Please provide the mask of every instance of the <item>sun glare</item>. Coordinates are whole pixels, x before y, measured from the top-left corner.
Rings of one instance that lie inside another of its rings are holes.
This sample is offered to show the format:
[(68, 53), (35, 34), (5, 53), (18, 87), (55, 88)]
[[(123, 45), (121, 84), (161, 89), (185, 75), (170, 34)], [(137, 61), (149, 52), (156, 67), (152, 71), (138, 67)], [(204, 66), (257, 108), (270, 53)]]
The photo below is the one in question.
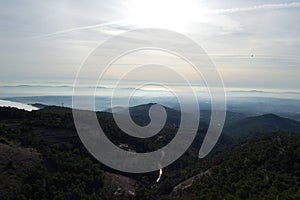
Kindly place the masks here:
[(201, 12), (200, 11), (199, 7), (196, 1), (192, 0), (188, 2), (184, 1), (176, 0), (150, 0), (152, 1), (144, 0), (130, 0), (128, 4), (127, 9), (126, 17), (131, 24), (147, 28), (165, 28), (170, 29), (176, 31), (185, 31), (194, 19), (197, 13)]

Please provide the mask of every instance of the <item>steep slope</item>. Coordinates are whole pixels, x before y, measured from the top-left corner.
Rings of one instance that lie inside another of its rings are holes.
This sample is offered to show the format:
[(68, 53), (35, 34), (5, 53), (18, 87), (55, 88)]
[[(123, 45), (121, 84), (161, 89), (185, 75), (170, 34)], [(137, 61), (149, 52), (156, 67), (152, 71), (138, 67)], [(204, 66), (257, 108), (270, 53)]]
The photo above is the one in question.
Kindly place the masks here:
[(37, 149), (19, 147), (18, 144), (9, 141), (1, 137), (0, 138), (0, 153), (1, 151), (0, 158), (0, 188), (1, 196), (6, 196), (15, 192), (19, 190), (22, 185), (24, 180), (27, 176), (28, 171), (33, 168), (41, 162), (40, 155), (36, 150)]
[(300, 139), (299, 134), (275, 133), (263, 134), (260, 137), (245, 144), (226, 151), (218, 155), (205, 160), (202, 167), (203, 171), (184, 187), (174, 188), (172, 199), (187, 199), (191, 200), (206, 199), (212, 199), (216, 200), (221, 199), (279, 199), (300, 199)]

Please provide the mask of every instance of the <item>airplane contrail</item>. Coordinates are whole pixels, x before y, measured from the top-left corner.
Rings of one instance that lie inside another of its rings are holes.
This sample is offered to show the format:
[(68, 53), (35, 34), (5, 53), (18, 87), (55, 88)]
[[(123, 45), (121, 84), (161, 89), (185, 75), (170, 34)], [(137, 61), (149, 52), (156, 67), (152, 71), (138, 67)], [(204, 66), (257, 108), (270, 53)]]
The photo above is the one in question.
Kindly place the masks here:
[[(19, 42), (31, 40), (45, 38), (54, 36), (59, 35), (76, 31), (83, 30), (95, 29), (96, 28), (108, 26), (117, 24), (121, 24), (127, 22), (124, 20), (118, 20), (120, 21), (115, 21), (111, 22), (101, 23), (93, 25), (85, 26), (76, 27), (68, 29), (58, 31), (50, 33), (43, 34), (34, 36), (21, 39), (17, 40), (7, 41), (3, 43)], [(2, 42), (1, 44), (3, 44)]]
[(238, 8), (220, 9), (213, 10), (212, 13), (219, 14), (226, 14), (242, 12), (246, 12), (260, 10), (280, 9), (293, 8), (299, 8), (300, 6), (300, 2), (292, 2), (288, 3), (270, 4), (264, 4), (247, 7)]
[(116, 21), (110, 22), (97, 24), (88, 26), (84, 26), (72, 28), (59, 31), (51, 33), (35, 36), (32, 38), (38, 38), (49, 37), (62, 34), (68, 33), (80, 30), (84, 30), (93, 29), (97, 28), (111, 25), (120, 24), (126, 22), (123, 20), (118, 20), (120, 21)]

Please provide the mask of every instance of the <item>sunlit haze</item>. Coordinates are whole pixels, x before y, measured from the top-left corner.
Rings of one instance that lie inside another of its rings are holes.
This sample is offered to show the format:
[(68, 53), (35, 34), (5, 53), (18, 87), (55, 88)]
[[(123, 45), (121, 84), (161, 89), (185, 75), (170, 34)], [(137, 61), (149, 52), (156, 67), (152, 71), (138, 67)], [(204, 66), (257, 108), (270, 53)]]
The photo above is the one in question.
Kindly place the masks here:
[[(226, 87), (245, 89), (278, 89), (288, 91), (299, 90), (299, 68), (300, 58), (298, 53), (300, 49), (300, 27), (297, 21), (299, 17), (300, 1), (225, 1), (190, 1), (186, 2), (178, 1), (137, 1), (133, 0), (104, 2), (91, 0), (89, 3), (80, 1), (55, 1), (46, 3), (41, 1), (29, 1), (25, 3), (12, 1), (3, 2), (1, 6), (0, 55), (1, 59), (1, 85), (36, 84), (72, 84), (81, 64), (93, 49), (112, 36), (132, 29), (149, 27), (170, 29), (186, 35), (196, 42), (206, 51), (221, 73)], [(148, 53), (143, 56), (138, 55), (132, 60), (120, 60), (119, 65), (125, 68), (133, 64), (142, 64), (147, 61)], [(179, 62), (165, 58), (160, 59), (172, 66), (179, 66), (193, 77), (193, 71)], [(115, 74), (111, 73), (105, 78), (109, 80), (115, 78)], [(140, 74), (139, 79), (148, 78), (145, 74)], [(169, 78), (164, 73), (165, 81)], [(196, 78), (194, 84), (198, 84), (198, 79)], [(115, 71), (119, 68), (116, 66)]]

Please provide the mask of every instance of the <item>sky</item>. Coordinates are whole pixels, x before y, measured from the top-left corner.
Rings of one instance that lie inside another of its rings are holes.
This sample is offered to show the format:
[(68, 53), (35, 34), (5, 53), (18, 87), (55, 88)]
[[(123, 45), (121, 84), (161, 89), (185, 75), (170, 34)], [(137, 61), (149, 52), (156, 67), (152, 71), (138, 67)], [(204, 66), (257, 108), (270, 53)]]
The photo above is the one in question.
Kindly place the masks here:
[[(185, 35), (200, 45), (208, 55), (219, 71), (226, 87), (232, 88), (271, 89), (277, 89), (289, 91), (300, 90), (300, 54), (300, 22), (300, 1), (278, 0), (219, 0), (201, 1), (189, 0), (185, 1), (175, 0), (129, 0), (115, 1), (90, 0), (84, 1), (72, 0), (33, 1), (2, 1), (0, 9), (0, 85), (29, 84), (69, 84), (73, 83), (80, 66), (98, 45), (116, 35), (132, 30), (142, 28), (161, 28), (171, 30)], [(134, 64), (141, 65), (154, 60), (179, 68), (187, 74), (193, 84), (201, 82), (192, 69), (180, 60), (160, 52), (159, 56), (152, 51), (133, 54), (119, 60), (104, 77), (108, 82), (119, 78), (123, 69)], [(137, 75), (131, 76), (129, 82), (148, 80), (147, 77), (158, 77), (150, 70), (146, 70)], [(175, 81), (167, 74), (162, 74), (157, 81)]]

